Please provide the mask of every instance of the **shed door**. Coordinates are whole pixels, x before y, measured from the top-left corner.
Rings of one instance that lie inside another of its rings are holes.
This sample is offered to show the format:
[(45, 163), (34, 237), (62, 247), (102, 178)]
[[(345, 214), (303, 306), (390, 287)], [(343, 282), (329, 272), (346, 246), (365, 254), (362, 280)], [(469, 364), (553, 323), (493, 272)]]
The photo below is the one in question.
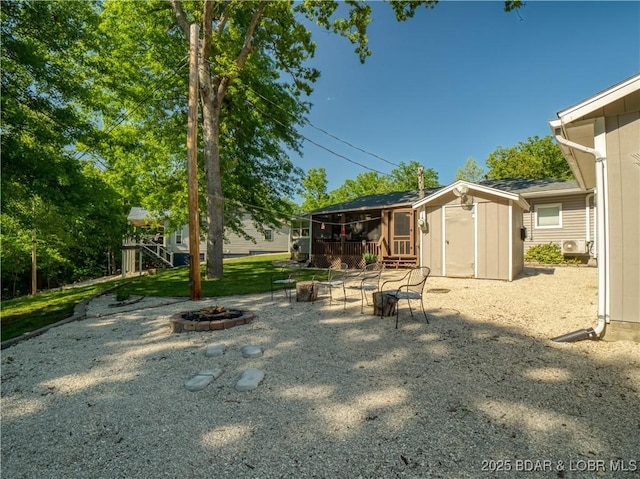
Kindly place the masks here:
[(471, 207), (465, 207), (453, 205), (445, 207), (444, 243), (443, 248), (444, 254), (445, 276), (468, 277), (475, 277), (475, 229), (474, 218), (475, 206)]

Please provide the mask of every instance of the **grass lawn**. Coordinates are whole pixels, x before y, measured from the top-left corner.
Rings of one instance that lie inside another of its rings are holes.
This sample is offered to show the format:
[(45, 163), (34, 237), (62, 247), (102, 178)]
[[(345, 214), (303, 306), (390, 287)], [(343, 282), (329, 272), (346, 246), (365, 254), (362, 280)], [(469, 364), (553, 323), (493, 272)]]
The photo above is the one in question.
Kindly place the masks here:
[[(134, 295), (172, 297), (190, 297), (189, 267), (182, 267), (168, 270), (159, 270), (157, 275), (148, 275), (59, 291), (38, 293), (37, 295), (18, 298), (1, 302), (1, 339), (4, 341), (54, 323), (71, 316), (75, 305), (101, 291), (120, 283), (119, 292), (124, 295)], [(260, 255), (224, 260), (224, 278), (217, 280), (204, 280), (204, 264), (202, 268), (202, 298), (269, 292), (271, 287), (271, 278), (280, 271), (271, 264), (275, 260), (284, 260), (288, 258), (288, 254)], [(304, 268), (300, 273), (300, 280), (310, 279), (315, 275), (326, 278), (326, 271)]]

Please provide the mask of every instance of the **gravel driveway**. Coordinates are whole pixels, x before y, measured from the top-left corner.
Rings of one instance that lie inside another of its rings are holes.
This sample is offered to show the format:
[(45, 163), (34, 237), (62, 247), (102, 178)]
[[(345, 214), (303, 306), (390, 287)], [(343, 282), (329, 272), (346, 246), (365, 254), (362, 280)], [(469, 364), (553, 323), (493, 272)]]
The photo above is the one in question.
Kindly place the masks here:
[[(592, 267), (529, 268), (514, 282), (441, 278), (429, 278), (427, 300), (430, 325), (418, 314), (412, 319), (401, 302), (400, 327), (394, 330), (395, 319), (360, 314), (359, 292), (352, 292), (345, 312), (341, 302), (289, 303), (283, 296), (255, 295), (193, 302), (168, 298), (145, 298), (130, 306), (113, 307), (114, 296), (103, 296), (89, 303), (88, 319), (62, 326), (2, 351), (2, 478), (326, 478), (635, 477), (640, 473), (640, 345), (629, 342), (554, 343), (550, 338), (595, 324), (598, 274)], [(171, 333), (168, 319), (171, 314), (215, 304), (255, 311), (256, 321), (224, 331)], [(220, 367), (224, 373), (202, 391), (188, 392), (183, 385), (200, 371)], [(237, 392), (234, 387), (242, 372), (251, 366), (265, 372), (265, 378), (255, 391)], [(243, 358), (239, 350), (246, 345), (259, 345), (265, 353), (257, 358)], [(205, 357), (205, 351), (212, 344), (228, 345), (223, 357)]]

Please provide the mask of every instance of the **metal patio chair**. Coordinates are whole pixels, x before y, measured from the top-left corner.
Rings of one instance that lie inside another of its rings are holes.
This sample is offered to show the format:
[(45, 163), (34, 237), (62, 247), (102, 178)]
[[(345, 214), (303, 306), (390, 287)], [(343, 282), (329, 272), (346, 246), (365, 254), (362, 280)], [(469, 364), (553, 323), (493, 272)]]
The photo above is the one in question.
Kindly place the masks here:
[(411, 306), (411, 300), (420, 300), (422, 311), (427, 323), (429, 322), (424, 306), (423, 299), (427, 279), (430, 273), (430, 268), (426, 267), (418, 267), (410, 269), (402, 278), (395, 280), (389, 280), (384, 282), (380, 289), (381, 294), (394, 297), (397, 302), (396, 307), (396, 329), (398, 328), (399, 314), (399, 301), (405, 298), (408, 302), (411, 315), (413, 318), (413, 312)]
[(328, 288), (329, 292), (330, 304), (332, 304), (332, 290), (335, 288), (342, 288), (344, 301), (344, 309), (346, 309), (346, 292), (345, 285), (348, 279), (348, 265), (345, 263), (341, 263), (339, 269), (329, 269), (327, 279), (328, 280), (324, 281), (313, 279), (315, 286), (319, 288)]
[(292, 300), (292, 290), (296, 288), (300, 272), (300, 270), (288, 270), (283, 268), (271, 276), (271, 299), (273, 302), (274, 291), (282, 289), (290, 303)]
[(360, 290), (361, 296), (361, 313), (364, 313), (364, 303), (369, 304), (367, 292), (376, 292), (379, 290), (382, 273), (385, 267), (384, 263), (371, 263), (362, 268), (359, 272), (350, 279), (349, 284), (346, 288)]

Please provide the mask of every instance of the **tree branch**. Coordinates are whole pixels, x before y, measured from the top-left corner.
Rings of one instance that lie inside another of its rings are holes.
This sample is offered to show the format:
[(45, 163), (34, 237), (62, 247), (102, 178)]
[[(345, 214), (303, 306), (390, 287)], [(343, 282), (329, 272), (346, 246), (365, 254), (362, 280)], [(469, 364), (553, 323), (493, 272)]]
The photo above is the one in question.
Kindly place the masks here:
[(212, 26), (214, 10), (214, 2), (206, 1), (204, 3), (203, 28), (203, 38), (202, 45), (201, 58), (205, 61), (210, 58), (211, 54), (212, 44)]
[(190, 35), (190, 26), (183, 9), (181, 0), (168, 0), (168, 1), (175, 13), (176, 19), (178, 26), (185, 36), (188, 43)]
[[(258, 25), (267, 2), (260, 2), (258, 8), (254, 13), (245, 35), (243, 46), (236, 59), (236, 71), (240, 71), (247, 61), (250, 53), (252, 49), (251, 44), (251, 40)], [(218, 86), (218, 98), (222, 99), (226, 93), (227, 89), (233, 78), (228, 75), (221, 79), (220, 83)]]

